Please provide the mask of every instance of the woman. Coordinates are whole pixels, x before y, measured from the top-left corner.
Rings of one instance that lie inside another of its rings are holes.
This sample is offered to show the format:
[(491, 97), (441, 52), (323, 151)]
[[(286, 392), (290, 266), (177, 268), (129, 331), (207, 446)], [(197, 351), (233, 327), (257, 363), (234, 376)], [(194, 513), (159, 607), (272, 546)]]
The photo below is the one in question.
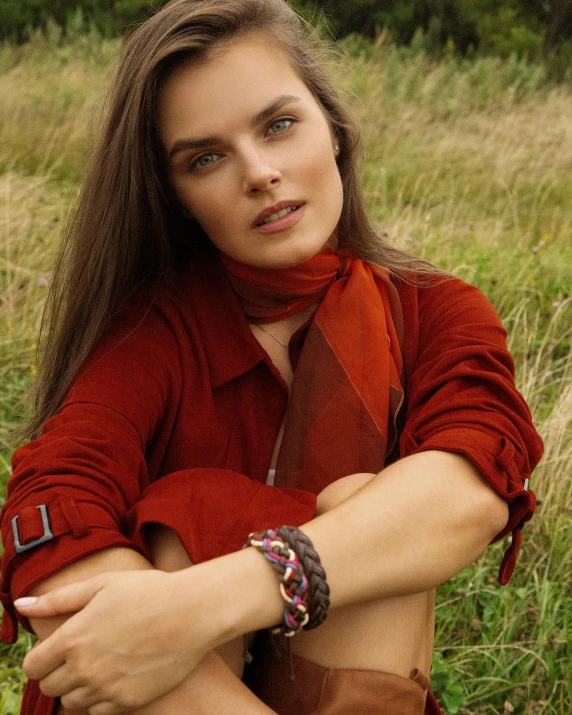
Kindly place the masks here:
[[(53, 283), (48, 341), (37, 384), (37, 413), (29, 432), (37, 438), (16, 452), (2, 521), (4, 638), (15, 638), (14, 615), (43, 639), (23, 662), (30, 679), (21, 712), (157, 713), (414, 714), (440, 712), (428, 688), (432, 646), (435, 589), (479, 556), (491, 541), (514, 534), (499, 579), (506, 584), (512, 572), (524, 522), (536, 505), (527, 481), (542, 452), (528, 409), (515, 387), (503, 326), (490, 305), (476, 289), (382, 243), (367, 221), (357, 177), (358, 133), (354, 122), (325, 75), (318, 47), (283, 0), (175, 0), (144, 24), (128, 41), (110, 99), (109, 116)], [(278, 588), (265, 538), (281, 541), (297, 580), (289, 599)], [(319, 627), (268, 643), (265, 630), (296, 616), (293, 632), (322, 620), (329, 604), (328, 618)], [(250, 541), (249, 533), (290, 524), (296, 529)], [(291, 644), (291, 659), (277, 657)]]

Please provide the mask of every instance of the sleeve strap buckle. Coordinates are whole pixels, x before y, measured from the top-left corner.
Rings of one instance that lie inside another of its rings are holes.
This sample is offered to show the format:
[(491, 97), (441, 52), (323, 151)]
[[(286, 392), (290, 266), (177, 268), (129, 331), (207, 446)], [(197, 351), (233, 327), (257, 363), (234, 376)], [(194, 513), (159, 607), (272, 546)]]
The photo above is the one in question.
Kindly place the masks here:
[(34, 539), (24, 544), (21, 543), (18, 528), (18, 516), (14, 516), (11, 523), (14, 541), (14, 545), (16, 553), (19, 554), (39, 545), (54, 538), (50, 526), (48, 515), (47, 506), (44, 504), (35, 507), (40, 511), (42, 522), (43, 533), (41, 537)]

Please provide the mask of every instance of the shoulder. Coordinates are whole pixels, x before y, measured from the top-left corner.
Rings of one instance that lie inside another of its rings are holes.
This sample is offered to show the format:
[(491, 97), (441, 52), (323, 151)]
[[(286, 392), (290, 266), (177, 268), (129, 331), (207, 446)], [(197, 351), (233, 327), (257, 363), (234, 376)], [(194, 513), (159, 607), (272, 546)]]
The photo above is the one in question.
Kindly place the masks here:
[(85, 361), (68, 397), (77, 400), (87, 400), (96, 395), (102, 396), (108, 393), (121, 399), (126, 390), (145, 392), (156, 388), (162, 392), (168, 388), (176, 388), (184, 378), (189, 380), (198, 372), (208, 374), (214, 336), (218, 341), (222, 326), (236, 324), (235, 308), (228, 294), (229, 288), (217, 261), (210, 256), (193, 259), (171, 273), (163, 282), (141, 288), (132, 298), (112, 319), (106, 332)]
[(507, 333), (499, 316), (489, 299), (475, 286), (455, 277), (442, 279), (420, 279), (417, 284), (410, 284), (398, 279), (394, 281), (400, 298), (405, 328), (405, 345), (406, 361), (410, 364), (428, 349), (439, 351), (463, 344), (469, 344), (505, 348)]
[(494, 324), (498, 324), (500, 320), (497, 313), (488, 298), (475, 286), (453, 276), (422, 278), (413, 284), (398, 279), (394, 279), (404, 310), (425, 323), (434, 324), (444, 317), (457, 323), (472, 319), (481, 322), (489, 321)]
[(169, 302), (153, 296), (154, 291), (146, 289), (140, 291), (117, 313), (111, 318), (107, 329), (82, 365), (75, 382), (85, 383), (93, 379), (101, 380), (104, 375), (111, 378), (115, 372), (129, 372), (132, 378), (151, 364), (156, 367), (164, 358), (171, 356), (176, 346), (173, 333), (172, 319), (167, 318)]

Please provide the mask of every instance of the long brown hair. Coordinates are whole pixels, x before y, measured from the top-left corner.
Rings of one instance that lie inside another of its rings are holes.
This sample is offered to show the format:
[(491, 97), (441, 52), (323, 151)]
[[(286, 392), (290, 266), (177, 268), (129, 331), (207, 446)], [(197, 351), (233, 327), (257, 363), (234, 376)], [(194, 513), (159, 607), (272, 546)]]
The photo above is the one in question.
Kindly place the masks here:
[(196, 222), (185, 220), (176, 204), (168, 184), (155, 122), (157, 93), (167, 76), (181, 62), (205, 60), (209, 52), (224, 42), (257, 32), (283, 49), (329, 119), (340, 146), (338, 162), (345, 197), (338, 227), (339, 241), (347, 241), (359, 257), (383, 265), (406, 280), (410, 275), (436, 275), (439, 270), (388, 245), (378, 234), (367, 216), (357, 172), (362, 147), (357, 120), (332, 85), (328, 70), (336, 51), (312, 26), (297, 15), (284, 0), (173, 0), (137, 29), (126, 42), (121, 61), (107, 101), (107, 113), (76, 210), (71, 217), (62, 242), (44, 312), (40, 334), (37, 378), (32, 393), (35, 403), (35, 415), (17, 437), (36, 436), (43, 422), (58, 410), (79, 368), (108, 326), (111, 318), (142, 285), (159, 281), (195, 247), (208, 240)]

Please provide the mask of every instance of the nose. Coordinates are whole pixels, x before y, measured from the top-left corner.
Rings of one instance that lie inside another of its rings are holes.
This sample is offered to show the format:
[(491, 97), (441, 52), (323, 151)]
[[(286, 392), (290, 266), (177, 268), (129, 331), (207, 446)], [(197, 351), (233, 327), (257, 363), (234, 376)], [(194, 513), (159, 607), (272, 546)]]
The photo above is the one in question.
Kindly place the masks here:
[(252, 147), (244, 152), (243, 157), (243, 186), (245, 193), (251, 193), (260, 191), (264, 191), (279, 184), (281, 180), (282, 175), (273, 158), (269, 153), (259, 149)]

